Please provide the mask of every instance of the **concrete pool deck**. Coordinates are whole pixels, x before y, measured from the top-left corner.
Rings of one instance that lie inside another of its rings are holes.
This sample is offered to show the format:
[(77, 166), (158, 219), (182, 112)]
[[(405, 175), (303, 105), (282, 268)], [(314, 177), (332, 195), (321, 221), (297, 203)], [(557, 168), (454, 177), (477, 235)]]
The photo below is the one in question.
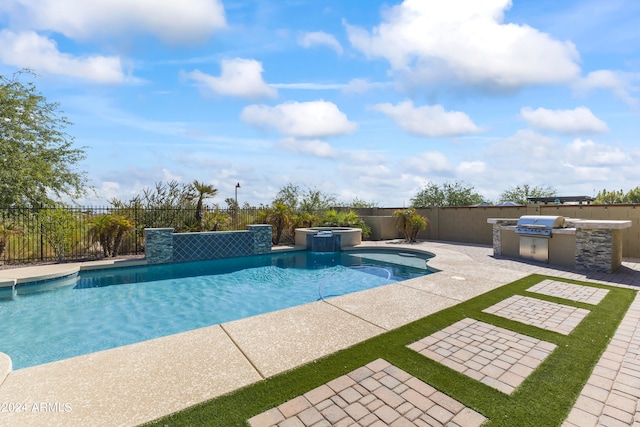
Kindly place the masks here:
[[(438, 273), (370, 290), (130, 345), (11, 372), (6, 358), (0, 357), (0, 403), (8, 405), (0, 415), (0, 424), (20, 426), (136, 425), (175, 412), (301, 365), (443, 309), (533, 273), (620, 286), (640, 286), (640, 265), (628, 259), (616, 274), (583, 273), (517, 260), (493, 258), (491, 247), (434, 242), (407, 245), (396, 242), (364, 242), (359, 248), (388, 247), (427, 251), (436, 255), (429, 263)], [(640, 398), (640, 366), (634, 364), (640, 337), (636, 329), (640, 306), (637, 298), (607, 352), (568, 419), (566, 425), (599, 425), (593, 420), (622, 419), (621, 411), (635, 418), (636, 407), (621, 399), (616, 389)], [(0, 283), (28, 277), (56, 274), (78, 267), (70, 264), (0, 270)]]

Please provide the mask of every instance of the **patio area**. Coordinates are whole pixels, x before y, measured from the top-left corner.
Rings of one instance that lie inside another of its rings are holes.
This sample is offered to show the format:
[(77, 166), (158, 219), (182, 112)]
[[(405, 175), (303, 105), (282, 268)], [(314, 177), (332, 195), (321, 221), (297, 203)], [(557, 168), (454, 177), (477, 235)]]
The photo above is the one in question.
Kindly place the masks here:
[[(0, 402), (26, 403), (27, 411), (9, 411), (1, 415), (12, 425), (135, 425), (169, 414), (294, 368), (449, 307), (533, 273), (624, 287), (640, 286), (640, 263), (627, 259), (616, 273), (583, 273), (520, 260), (494, 258), (491, 247), (432, 242), (406, 245), (397, 241), (366, 242), (362, 245), (426, 250), (436, 255), (428, 264), (439, 273), (366, 291), (79, 357), (11, 372), (7, 375), (0, 369)], [(451, 422), (461, 426), (479, 425), (484, 418), (385, 362), (380, 360), (300, 398), (253, 419), (252, 426), (281, 425), (338, 425), (353, 422), (368, 425), (427, 425), (424, 416), (442, 423)], [(640, 396), (640, 335), (636, 330), (640, 314), (640, 302), (636, 298), (566, 422), (566, 426), (633, 424), (637, 411), (635, 403)], [(475, 367), (467, 374), (479, 376), (507, 391), (530, 370), (533, 359), (543, 360), (549, 345), (524, 341), (518, 336), (505, 350), (494, 342), (492, 351), (484, 349), (472, 354), (450, 350), (455, 343), (441, 341), (469, 328), (481, 328), (468, 335), (474, 337), (484, 326), (466, 323), (432, 342), (416, 344), (414, 349), (427, 357), (439, 354), (453, 366), (468, 363)], [(599, 297), (558, 282), (546, 284), (535, 291), (596, 304)], [(526, 321), (546, 323), (540, 316), (565, 316), (554, 326), (570, 332), (571, 325), (580, 322), (580, 314), (541, 304), (537, 318), (529, 316)], [(0, 281), (22, 274), (47, 275), (60, 266), (44, 266), (0, 271)], [(521, 312), (528, 302), (514, 301), (495, 311), (522, 321)], [(523, 353), (513, 358), (515, 348)], [(486, 333), (505, 333), (489, 329)]]

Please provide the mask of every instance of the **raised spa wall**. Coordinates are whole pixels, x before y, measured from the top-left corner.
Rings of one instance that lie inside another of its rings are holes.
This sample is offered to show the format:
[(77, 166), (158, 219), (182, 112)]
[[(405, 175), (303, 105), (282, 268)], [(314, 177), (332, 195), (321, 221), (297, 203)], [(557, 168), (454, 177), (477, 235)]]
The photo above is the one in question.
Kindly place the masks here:
[(340, 227), (314, 227), (310, 228), (295, 228), (295, 245), (305, 247), (309, 250), (312, 250), (313, 240), (313, 236), (317, 235), (321, 232), (332, 232), (330, 233), (338, 238), (336, 240), (338, 247), (332, 249), (335, 249), (355, 246), (362, 243), (362, 231), (360, 228)]
[(159, 264), (177, 262), (199, 261), (270, 253), (272, 248), (272, 225), (257, 224), (259, 225), (248, 225), (247, 230), (218, 232), (174, 233), (174, 228), (155, 228), (145, 229), (145, 236), (146, 242), (145, 251), (147, 264)]
[[(622, 245), (621, 230), (631, 227), (631, 221), (621, 220), (585, 220), (566, 218), (567, 228), (553, 229), (551, 238), (549, 240), (549, 264), (580, 270), (611, 273), (620, 267), (622, 262)], [(520, 257), (519, 250), (520, 236), (515, 233), (517, 219), (488, 218), (487, 222), (493, 225), (493, 251), (495, 256), (503, 256), (516, 258)]]

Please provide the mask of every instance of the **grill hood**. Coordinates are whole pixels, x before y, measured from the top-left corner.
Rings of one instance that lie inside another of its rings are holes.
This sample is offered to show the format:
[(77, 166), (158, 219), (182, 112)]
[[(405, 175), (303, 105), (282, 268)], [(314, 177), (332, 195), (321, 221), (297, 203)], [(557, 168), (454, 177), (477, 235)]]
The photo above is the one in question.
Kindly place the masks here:
[(563, 228), (565, 225), (565, 218), (562, 216), (538, 215), (525, 215), (520, 217), (517, 223), (517, 227), (541, 228), (548, 229), (559, 228)]

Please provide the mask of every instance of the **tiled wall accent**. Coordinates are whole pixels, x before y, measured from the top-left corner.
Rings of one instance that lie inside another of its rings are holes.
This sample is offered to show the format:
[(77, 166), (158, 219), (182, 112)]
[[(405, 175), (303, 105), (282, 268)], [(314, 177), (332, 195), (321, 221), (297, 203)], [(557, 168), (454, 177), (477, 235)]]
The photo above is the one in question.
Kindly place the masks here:
[(182, 262), (206, 260), (269, 253), (271, 249), (271, 225), (250, 225), (247, 231), (187, 233), (174, 234), (172, 229), (146, 229), (146, 259), (148, 264), (156, 264), (174, 262)]
[(269, 253), (272, 248), (272, 225), (267, 225), (262, 224), (258, 225), (247, 225), (247, 229), (254, 232), (255, 236), (254, 241), (254, 254), (262, 254)]
[(173, 228), (153, 228), (151, 229), (145, 229), (145, 236), (146, 246), (145, 248), (146, 260), (148, 264), (158, 264), (172, 262), (173, 256)]
[(223, 258), (243, 256), (254, 254), (254, 233), (250, 231), (234, 231), (232, 232), (214, 232), (184, 233), (174, 234), (173, 239), (174, 244), (173, 251), (173, 262), (179, 262), (198, 261)]
[(603, 229), (576, 229), (576, 243), (575, 262), (576, 268), (582, 270), (604, 272), (609, 273), (612, 269), (612, 256), (613, 230)]

